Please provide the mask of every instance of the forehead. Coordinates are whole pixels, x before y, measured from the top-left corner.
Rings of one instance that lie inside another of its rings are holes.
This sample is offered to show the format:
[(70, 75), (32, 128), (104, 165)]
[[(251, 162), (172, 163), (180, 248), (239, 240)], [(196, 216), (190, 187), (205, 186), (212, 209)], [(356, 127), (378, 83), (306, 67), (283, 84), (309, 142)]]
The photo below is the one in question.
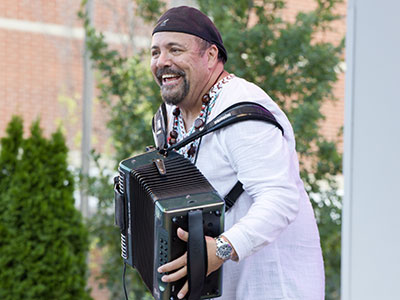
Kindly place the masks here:
[(158, 32), (153, 35), (152, 40), (151, 47), (153, 48), (158, 47), (156, 48), (166, 47), (170, 45), (179, 45), (183, 46), (187, 48), (192, 48), (197, 46), (198, 45), (197, 41), (197, 37), (189, 34), (178, 32)]

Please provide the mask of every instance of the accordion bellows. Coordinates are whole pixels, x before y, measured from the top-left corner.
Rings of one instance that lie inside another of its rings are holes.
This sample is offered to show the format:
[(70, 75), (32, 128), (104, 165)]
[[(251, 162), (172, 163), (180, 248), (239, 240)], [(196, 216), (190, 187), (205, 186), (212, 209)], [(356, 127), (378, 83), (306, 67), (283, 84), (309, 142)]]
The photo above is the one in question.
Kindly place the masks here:
[[(116, 212), (116, 222), (121, 230), (121, 255), (126, 263), (137, 269), (145, 284), (155, 299), (177, 299), (177, 295), (187, 278), (173, 283), (165, 283), (161, 281), (162, 275), (156, 271), (159, 266), (184, 254), (187, 250), (187, 244), (179, 239), (176, 234), (178, 226), (188, 231), (188, 213), (192, 211), (202, 211), (204, 234), (216, 238), (224, 229), (224, 201), (197, 168), (187, 159), (175, 152), (171, 152), (165, 157), (155, 150), (122, 161), (119, 166), (119, 177), (116, 187)], [(201, 295), (202, 299), (217, 297), (221, 295), (222, 275), (221, 269), (207, 276)]]

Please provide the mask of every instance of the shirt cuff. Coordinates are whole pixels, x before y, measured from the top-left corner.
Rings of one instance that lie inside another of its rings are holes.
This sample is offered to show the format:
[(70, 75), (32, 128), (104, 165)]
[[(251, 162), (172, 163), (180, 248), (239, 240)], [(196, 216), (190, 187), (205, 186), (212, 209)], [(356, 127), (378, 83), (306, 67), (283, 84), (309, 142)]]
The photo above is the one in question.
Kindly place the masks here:
[(236, 262), (239, 262), (246, 257), (251, 253), (252, 245), (251, 240), (240, 229), (239, 226), (235, 225), (227, 231), (221, 234), (222, 235), (227, 238), (234, 249), (235, 249), (238, 259)]

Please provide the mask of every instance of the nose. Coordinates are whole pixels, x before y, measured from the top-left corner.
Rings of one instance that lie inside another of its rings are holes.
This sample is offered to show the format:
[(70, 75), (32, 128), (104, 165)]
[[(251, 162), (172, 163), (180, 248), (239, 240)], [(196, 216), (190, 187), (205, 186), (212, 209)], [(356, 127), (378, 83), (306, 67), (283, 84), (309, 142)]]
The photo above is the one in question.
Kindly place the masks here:
[(157, 59), (157, 60), (156, 64), (157, 68), (169, 67), (171, 66), (171, 62), (170, 57), (166, 51), (161, 51)]

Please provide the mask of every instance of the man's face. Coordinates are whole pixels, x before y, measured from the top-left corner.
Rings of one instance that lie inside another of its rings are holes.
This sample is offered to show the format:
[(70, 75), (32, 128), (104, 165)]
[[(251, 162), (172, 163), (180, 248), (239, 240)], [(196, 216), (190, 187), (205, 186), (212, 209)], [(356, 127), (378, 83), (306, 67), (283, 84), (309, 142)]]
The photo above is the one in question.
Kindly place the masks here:
[(207, 79), (207, 55), (201, 56), (199, 50), (199, 44), (196, 37), (185, 33), (169, 32), (158, 32), (153, 35), (151, 51), (151, 70), (156, 81), (159, 85), (161, 89), (161, 96), (166, 103), (176, 105), (187, 99), (195, 99), (202, 96), (201, 94)]

